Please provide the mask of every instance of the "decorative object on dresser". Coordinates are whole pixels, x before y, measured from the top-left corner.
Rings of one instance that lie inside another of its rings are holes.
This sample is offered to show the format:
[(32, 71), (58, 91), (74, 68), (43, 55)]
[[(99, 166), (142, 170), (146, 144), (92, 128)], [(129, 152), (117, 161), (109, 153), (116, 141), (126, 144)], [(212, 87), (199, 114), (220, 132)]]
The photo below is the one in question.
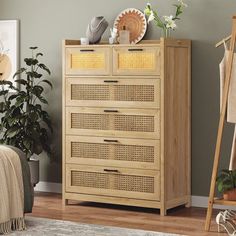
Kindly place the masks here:
[(109, 43), (111, 44), (115, 44), (117, 41), (117, 35), (118, 31), (117, 28), (112, 28), (114, 29), (110, 29), (111, 36), (109, 38)]
[(146, 7), (144, 11), (145, 14), (148, 18), (148, 23), (152, 21), (155, 21), (156, 26), (160, 27), (162, 30), (162, 36), (166, 38), (171, 36), (170, 35), (171, 31), (176, 29), (177, 25), (176, 24), (176, 20), (180, 20), (180, 16), (183, 12), (185, 7), (187, 7), (187, 4), (182, 1), (184, 0), (178, 0), (178, 3), (173, 5), (175, 7), (176, 7), (175, 15), (165, 16), (163, 16), (163, 21), (161, 16), (159, 16), (159, 12), (154, 10), (153, 9), (150, 3), (147, 3)]
[(119, 35), (118, 40), (119, 44), (130, 44), (130, 31), (126, 29), (126, 28), (124, 25), (122, 30), (119, 30)]
[[(45, 85), (52, 87), (51, 83), (47, 78), (45, 74), (46, 73), (50, 75), (50, 71), (47, 66), (40, 62), (39, 58), (43, 56), (43, 54), (36, 51), (37, 47), (30, 47), (31, 53), (32, 56), (24, 59), (25, 67), (19, 69), (14, 75), (15, 81), (14, 82), (19, 84), (20, 88), (15, 87), (13, 82), (9, 81), (0, 81), (0, 84), (3, 88), (0, 94), (0, 114), (2, 114), (0, 129), (2, 136), (1, 135), (0, 143), (14, 146), (18, 148), (26, 154), (26, 156), (29, 161), (30, 169), (36, 172), (31, 172), (32, 178), (32, 182), (34, 185), (38, 183), (39, 172), (38, 167), (38, 161), (36, 161), (32, 158), (34, 154), (38, 155), (44, 151), (49, 155), (51, 154), (51, 150), (49, 140), (49, 134), (52, 130), (51, 120), (49, 114), (43, 109), (42, 104), (49, 104), (44, 96), (45, 89)], [(17, 75), (21, 75), (20, 79), (15, 78)], [(9, 93), (10, 90), (15, 93)]]
[(91, 22), (88, 26), (87, 28), (86, 35), (89, 40), (90, 43), (93, 44), (99, 43), (103, 34), (107, 28), (108, 27), (108, 23), (103, 16), (100, 16), (92, 18)]
[(137, 43), (140, 41), (141, 41), (145, 34), (147, 29), (147, 24), (145, 16), (140, 10), (133, 8), (129, 8), (124, 10), (116, 17), (114, 24), (114, 29), (115, 27), (118, 31), (118, 33), (123, 30), (124, 26), (130, 33), (130, 43), (133, 44)]
[(87, 38), (80, 38), (81, 44), (82, 45), (89, 45), (89, 39)]
[(181, 205), (190, 206), (190, 169), (191, 149), (190, 125), (191, 87), (190, 83), (191, 44), (190, 40), (167, 40), (163, 38), (159, 41), (143, 41), (137, 45), (113, 45), (105, 44), (90, 46), (81, 46), (79, 40), (64, 40), (63, 45), (63, 182), (63, 201), (65, 205), (70, 200), (78, 200), (147, 207), (160, 209), (163, 216), (168, 209)]

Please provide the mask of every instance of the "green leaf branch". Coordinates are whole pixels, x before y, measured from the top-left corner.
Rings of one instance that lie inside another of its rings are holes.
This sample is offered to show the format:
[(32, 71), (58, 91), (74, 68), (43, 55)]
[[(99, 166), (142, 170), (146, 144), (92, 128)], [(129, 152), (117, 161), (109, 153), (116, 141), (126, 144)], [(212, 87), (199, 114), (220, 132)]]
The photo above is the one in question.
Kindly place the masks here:
[(222, 169), (217, 178), (216, 185), (217, 183), (217, 188), (220, 193), (224, 193), (235, 188), (236, 188), (236, 170), (232, 170)]
[(0, 133), (0, 143), (11, 145), (17, 147), (26, 153), (28, 159), (34, 154), (39, 154), (43, 151), (45, 151), (51, 156), (51, 151), (49, 139), (49, 134), (53, 132), (51, 119), (47, 111), (42, 108), (41, 104), (48, 104), (48, 102), (44, 95), (45, 90), (45, 86), (52, 88), (54, 87), (48, 78), (47, 78), (51, 73), (47, 66), (39, 61), (39, 57), (43, 57), (43, 54), (39, 52), (35, 54), (37, 47), (30, 47), (32, 57), (24, 59), (25, 67), (19, 69), (14, 75), (15, 82), (20, 85), (20, 89), (14, 86), (12, 82), (8, 81), (0, 81), (1, 90), (0, 91), (0, 112), (1, 116)]
[(173, 5), (176, 9), (175, 11), (175, 15), (165, 16), (161, 17), (160, 15), (159, 17), (158, 11), (153, 9), (150, 3), (147, 3), (147, 4), (144, 10), (145, 15), (148, 17), (148, 23), (150, 23), (152, 21), (154, 21), (156, 25), (164, 30), (175, 30), (176, 26), (177, 28), (176, 21), (176, 20), (180, 20), (180, 15), (184, 12), (184, 8), (188, 6), (182, 1), (184, 0), (178, 0), (178, 3)]

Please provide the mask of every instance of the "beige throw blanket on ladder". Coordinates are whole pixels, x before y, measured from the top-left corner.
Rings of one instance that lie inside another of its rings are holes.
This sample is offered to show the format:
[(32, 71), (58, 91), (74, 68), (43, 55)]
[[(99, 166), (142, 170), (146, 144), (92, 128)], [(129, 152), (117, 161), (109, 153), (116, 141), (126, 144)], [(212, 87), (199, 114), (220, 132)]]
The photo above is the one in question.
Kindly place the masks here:
[(24, 213), (24, 202), (23, 181), (22, 176), (21, 163), (19, 158), (17, 154), (13, 150), (8, 147), (0, 145), (0, 234), (5, 234), (10, 232), (13, 230), (25, 230)]

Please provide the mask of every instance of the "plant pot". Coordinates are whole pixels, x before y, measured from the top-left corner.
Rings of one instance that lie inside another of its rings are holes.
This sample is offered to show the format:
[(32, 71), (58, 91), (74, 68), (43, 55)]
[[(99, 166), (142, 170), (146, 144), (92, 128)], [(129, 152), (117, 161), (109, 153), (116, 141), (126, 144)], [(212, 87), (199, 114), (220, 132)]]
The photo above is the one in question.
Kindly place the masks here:
[(39, 160), (29, 160), (28, 162), (30, 170), (31, 176), (31, 182), (34, 187), (35, 187), (38, 182), (39, 184)]
[(223, 194), (224, 201), (225, 200), (232, 201), (236, 201), (236, 188), (233, 189), (228, 191)]

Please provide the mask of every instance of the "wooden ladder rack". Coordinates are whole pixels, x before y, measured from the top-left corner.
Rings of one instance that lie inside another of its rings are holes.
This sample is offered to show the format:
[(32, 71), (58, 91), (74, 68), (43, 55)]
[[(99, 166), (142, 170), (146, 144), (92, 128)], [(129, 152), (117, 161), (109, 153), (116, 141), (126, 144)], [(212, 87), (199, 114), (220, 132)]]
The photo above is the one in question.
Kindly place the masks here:
[(225, 121), (227, 105), (229, 91), (230, 83), (232, 75), (232, 70), (236, 38), (236, 16), (233, 16), (233, 22), (231, 39), (229, 52), (229, 56), (226, 67), (226, 75), (223, 93), (223, 99), (218, 129), (217, 139), (215, 151), (213, 168), (212, 173), (210, 191), (209, 198), (208, 207), (205, 225), (205, 230), (209, 232), (211, 222), (212, 214), (213, 204), (226, 205), (236, 206), (236, 202), (234, 201), (227, 201), (220, 199), (215, 198), (215, 193), (216, 181), (219, 163), (220, 157), (220, 153), (222, 141), (224, 125)]

